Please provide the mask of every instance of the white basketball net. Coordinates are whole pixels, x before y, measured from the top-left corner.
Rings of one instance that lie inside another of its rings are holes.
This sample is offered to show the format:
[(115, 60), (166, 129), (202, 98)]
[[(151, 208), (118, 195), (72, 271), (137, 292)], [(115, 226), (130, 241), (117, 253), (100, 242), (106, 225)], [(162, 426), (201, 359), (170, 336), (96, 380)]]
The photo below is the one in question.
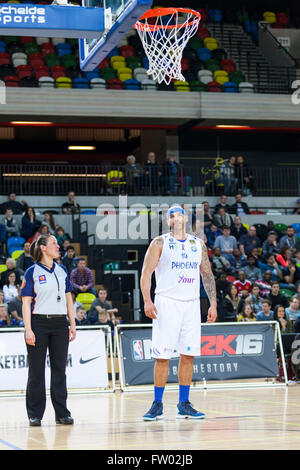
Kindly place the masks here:
[(159, 83), (165, 82), (168, 86), (172, 80), (186, 81), (181, 72), (181, 64), (183, 51), (189, 40), (197, 31), (200, 19), (193, 11), (185, 12), (180, 11), (175, 10), (171, 14), (141, 19), (136, 23), (135, 27), (138, 31), (139, 36), (141, 40), (147, 57), (149, 61), (149, 67), (146, 73)]

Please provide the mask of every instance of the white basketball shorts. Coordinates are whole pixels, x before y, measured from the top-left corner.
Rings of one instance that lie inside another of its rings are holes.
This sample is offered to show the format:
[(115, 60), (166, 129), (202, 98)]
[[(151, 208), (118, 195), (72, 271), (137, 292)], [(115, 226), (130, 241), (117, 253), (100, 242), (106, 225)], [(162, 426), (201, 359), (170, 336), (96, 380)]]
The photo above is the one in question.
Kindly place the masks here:
[(200, 356), (201, 330), (200, 299), (185, 301), (174, 300), (160, 295), (156, 295), (154, 302), (158, 312), (157, 319), (153, 319), (152, 326), (152, 357), (159, 359), (170, 359), (175, 350), (180, 354), (194, 356)]

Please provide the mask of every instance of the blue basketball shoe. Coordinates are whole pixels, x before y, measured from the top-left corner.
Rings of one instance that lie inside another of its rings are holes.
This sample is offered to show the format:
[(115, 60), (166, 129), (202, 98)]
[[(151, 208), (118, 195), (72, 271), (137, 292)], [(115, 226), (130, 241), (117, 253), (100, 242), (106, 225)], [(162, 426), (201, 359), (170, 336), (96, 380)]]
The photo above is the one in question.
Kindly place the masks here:
[(153, 401), (152, 405), (148, 412), (143, 416), (143, 420), (146, 421), (151, 421), (160, 420), (164, 419), (163, 410), (163, 406), (162, 402), (157, 401)]
[(187, 418), (194, 419), (203, 419), (205, 418), (205, 414), (198, 411), (194, 409), (189, 401), (184, 401), (186, 402), (182, 402), (178, 403), (177, 408), (177, 413), (176, 418), (179, 419), (183, 419)]

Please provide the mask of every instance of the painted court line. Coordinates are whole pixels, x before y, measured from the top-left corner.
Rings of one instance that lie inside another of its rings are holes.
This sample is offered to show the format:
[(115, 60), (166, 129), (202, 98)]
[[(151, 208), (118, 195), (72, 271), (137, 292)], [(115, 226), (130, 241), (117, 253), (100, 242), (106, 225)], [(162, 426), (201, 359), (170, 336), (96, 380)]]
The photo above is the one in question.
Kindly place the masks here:
[(0, 444), (2, 444), (14, 450), (22, 450), (22, 449), (4, 440), (0, 439)]

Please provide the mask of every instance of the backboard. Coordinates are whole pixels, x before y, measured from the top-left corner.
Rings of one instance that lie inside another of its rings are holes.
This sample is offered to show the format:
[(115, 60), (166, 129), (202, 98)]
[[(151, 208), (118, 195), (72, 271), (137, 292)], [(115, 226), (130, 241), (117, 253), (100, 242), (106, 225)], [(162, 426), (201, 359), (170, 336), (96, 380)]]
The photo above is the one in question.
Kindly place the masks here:
[(104, 30), (101, 36), (93, 39), (83, 38), (79, 38), (79, 50), (80, 68), (84, 71), (92, 71), (96, 69), (99, 64), (118, 44), (123, 37), (134, 25), (145, 12), (151, 8), (152, 0), (83, 0), (83, 6), (96, 9), (101, 8), (104, 12)]

